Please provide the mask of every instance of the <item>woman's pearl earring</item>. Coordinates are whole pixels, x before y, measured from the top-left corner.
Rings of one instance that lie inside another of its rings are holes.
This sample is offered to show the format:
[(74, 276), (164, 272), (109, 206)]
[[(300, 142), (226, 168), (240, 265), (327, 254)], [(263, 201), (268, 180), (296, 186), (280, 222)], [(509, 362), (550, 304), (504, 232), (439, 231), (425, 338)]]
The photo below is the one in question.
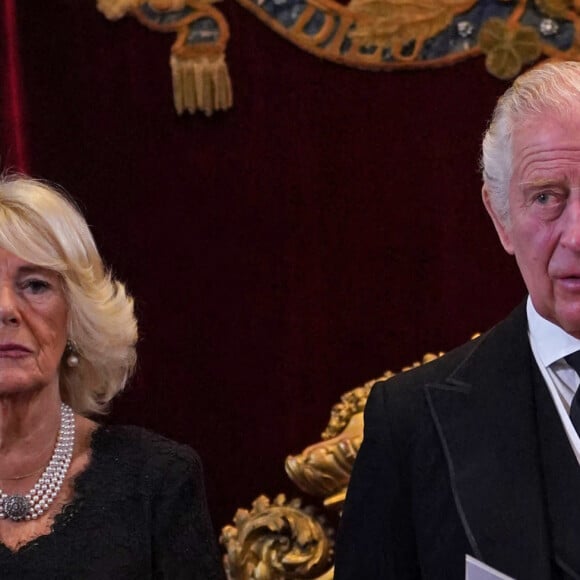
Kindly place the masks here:
[(67, 366), (73, 368), (78, 366), (79, 362), (78, 350), (77, 350), (76, 346), (72, 340), (68, 338), (66, 345), (65, 356), (66, 354), (66, 362)]

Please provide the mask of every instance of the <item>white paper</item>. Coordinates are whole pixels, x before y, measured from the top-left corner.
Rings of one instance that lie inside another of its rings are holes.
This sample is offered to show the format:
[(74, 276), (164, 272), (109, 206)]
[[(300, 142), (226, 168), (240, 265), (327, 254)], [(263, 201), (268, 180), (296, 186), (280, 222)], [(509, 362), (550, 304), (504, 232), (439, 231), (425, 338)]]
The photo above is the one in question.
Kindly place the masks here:
[(465, 580), (514, 580), (514, 579), (498, 571), (469, 555), (466, 555), (466, 565)]

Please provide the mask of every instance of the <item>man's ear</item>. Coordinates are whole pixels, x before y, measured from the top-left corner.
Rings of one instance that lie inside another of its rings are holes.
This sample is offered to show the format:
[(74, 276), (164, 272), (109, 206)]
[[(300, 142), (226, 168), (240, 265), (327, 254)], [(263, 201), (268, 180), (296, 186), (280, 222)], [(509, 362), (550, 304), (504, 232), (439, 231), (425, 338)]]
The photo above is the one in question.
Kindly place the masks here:
[(496, 211), (491, 202), (489, 193), (485, 185), (482, 187), (482, 199), (487, 211), (491, 218), (503, 247), (508, 254), (513, 255), (514, 251), (513, 245), (511, 239), (509, 226)]

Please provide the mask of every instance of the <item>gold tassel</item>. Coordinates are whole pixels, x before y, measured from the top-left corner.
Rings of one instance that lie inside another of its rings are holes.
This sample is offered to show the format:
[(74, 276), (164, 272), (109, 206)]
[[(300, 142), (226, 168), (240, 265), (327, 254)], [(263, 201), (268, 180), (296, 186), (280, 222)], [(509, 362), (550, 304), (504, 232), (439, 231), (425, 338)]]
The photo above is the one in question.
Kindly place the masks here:
[(97, 9), (104, 14), (107, 19), (113, 20), (117, 20), (123, 17), (128, 12), (137, 8), (142, 1), (143, 0), (97, 0)]
[(231, 81), (224, 54), (200, 54), (197, 50), (195, 54), (179, 56), (172, 54), (170, 61), (172, 73), (174, 102), (176, 111), (181, 115), (185, 110), (192, 114), (201, 109), (209, 117), (214, 111), (225, 110), (232, 107), (233, 101)]

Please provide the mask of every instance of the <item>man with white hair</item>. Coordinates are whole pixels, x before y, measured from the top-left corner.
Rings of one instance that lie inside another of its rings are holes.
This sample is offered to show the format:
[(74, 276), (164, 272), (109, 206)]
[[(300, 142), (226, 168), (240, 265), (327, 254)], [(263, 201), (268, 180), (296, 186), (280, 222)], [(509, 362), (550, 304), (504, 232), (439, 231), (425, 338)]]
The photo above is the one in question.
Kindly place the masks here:
[(505, 250), (515, 257), (530, 296), (510, 316), (481, 337), (458, 348), (434, 362), (374, 386), (365, 409), (365, 436), (352, 474), (336, 546), (336, 580), (456, 580), (466, 578), (466, 568), (487, 566), (516, 580), (580, 579), (580, 395), (576, 396), (580, 378), (580, 62), (546, 63), (522, 75), (498, 102), (483, 142), (483, 200)]

